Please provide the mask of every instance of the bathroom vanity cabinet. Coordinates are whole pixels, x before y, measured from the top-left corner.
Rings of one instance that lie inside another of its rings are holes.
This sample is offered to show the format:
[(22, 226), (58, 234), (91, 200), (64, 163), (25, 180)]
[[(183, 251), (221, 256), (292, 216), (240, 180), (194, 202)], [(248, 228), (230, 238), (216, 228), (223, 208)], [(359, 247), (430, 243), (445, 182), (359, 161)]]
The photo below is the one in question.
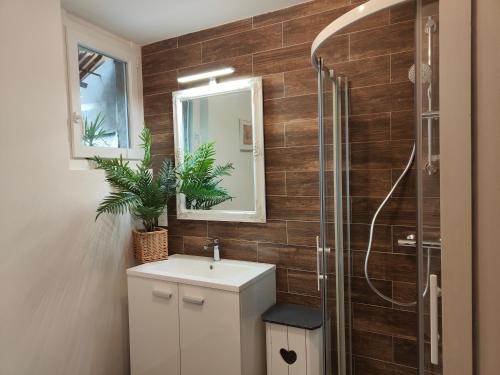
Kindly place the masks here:
[[(131, 369), (131, 375), (261, 375), (266, 373), (265, 328), (261, 320), (262, 313), (275, 303), (275, 266), (256, 264), (259, 272), (247, 273), (245, 281), (243, 269), (224, 270), (224, 262), (230, 266), (244, 262), (253, 267), (253, 263), (248, 262), (222, 261), (211, 264), (208, 258), (182, 256), (176, 260), (202, 262), (187, 272), (185, 277), (177, 269), (160, 271), (162, 262), (166, 267), (171, 260), (143, 265), (128, 270), (128, 282)], [(233, 280), (229, 281), (220, 277), (220, 273), (224, 274), (232, 274)], [(216, 268), (220, 269), (219, 274), (214, 277), (209, 273)]]

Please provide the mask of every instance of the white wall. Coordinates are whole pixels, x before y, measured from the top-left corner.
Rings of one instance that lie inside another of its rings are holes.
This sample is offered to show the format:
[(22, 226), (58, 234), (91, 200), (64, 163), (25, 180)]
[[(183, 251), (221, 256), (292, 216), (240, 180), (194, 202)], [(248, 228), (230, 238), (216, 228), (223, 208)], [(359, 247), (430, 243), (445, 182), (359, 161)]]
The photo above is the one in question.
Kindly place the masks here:
[(499, 338), (500, 334), (500, 252), (498, 235), (500, 219), (500, 170), (499, 166), (500, 154), (500, 68), (500, 22), (500, 2), (496, 0), (478, 0), (473, 2), (474, 6), (473, 32), (474, 58), (473, 90), (474, 94), (474, 160), (473, 165), (474, 197), (474, 241), (473, 246), (475, 291), (474, 289), (475, 325), (475, 375), (493, 375), (500, 374)]
[(132, 261), (130, 246), (130, 220), (126, 218), (105, 218), (94, 224), (95, 207), (108, 190), (100, 171), (70, 171), (68, 159), (70, 154), (67, 127), (67, 108), (60, 5), (58, 0), (0, 0), (0, 43), (1, 47), (0, 70), (0, 158), (1, 162), (0, 219), (0, 373), (8, 375), (75, 375), (84, 374), (99, 375), (128, 374), (128, 330), (125, 269)]
[(208, 133), (208, 140), (216, 141), (216, 158), (218, 164), (233, 163), (234, 169), (229, 176), (224, 177), (221, 186), (225, 187), (231, 196), (235, 197), (233, 200), (224, 202), (214, 207), (213, 210), (240, 210), (255, 211), (254, 175), (255, 175), (253, 164), (254, 160), (252, 151), (241, 151), (240, 146), (240, 140), (239, 119), (252, 120), (251, 94), (249, 90), (241, 93), (233, 94), (212, 96), (208, 98), (208, 112), (209, 116)]

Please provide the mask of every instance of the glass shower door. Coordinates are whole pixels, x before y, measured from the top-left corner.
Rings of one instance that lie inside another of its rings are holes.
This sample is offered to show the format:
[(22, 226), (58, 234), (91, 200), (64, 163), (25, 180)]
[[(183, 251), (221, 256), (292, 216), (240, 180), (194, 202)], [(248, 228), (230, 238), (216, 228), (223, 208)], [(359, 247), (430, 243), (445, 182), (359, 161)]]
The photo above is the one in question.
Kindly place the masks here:
[(419, 1), (417, 5), (417, 46), (420, 46), (417, 56), (421, 69), (416, 92), (421, 100), (417, 100), (417, 135), (419, 154), (417, 186), (418, 202), (418, 243), (417, 253), (419, 261), (418, 268), (420, 284), (420, 289), (426, 291), (422, 293), (418, 310), (421, 327), (419, 334), (419, 374), (430, 372), (434, 374), (442, 374), (442, 347), (440, 331), (442, 317), (440, 312), (441, 298), (441, 246), (440, 223), (440, 189), (439, 108), (439, 1)]
[[(318, 59), (318, 101), (320, 133), (319, 138), (321, 163), (321, 235), (318, 239), (318, 287), (321, 293), (324, 319), (324, 374), (352, 375), (354, 360), (357, 371), (374, 372), (405, 372), (422, 375), (426, 373), (442, 373), (441, 343), (439, 334), (441, 323), (440, 306), (439, 147), (438, 0), (417, 0), (395, 4), (394, 8), (384, 10), (386, 16), (400, 15), (404, 19), (379, 28), (388, 37), (373, 40), (373, 46), (363, 45), (365, 50), (353, 64), (368, 64), (366, 56), (384, 51), (389, 65), (385, 81), (371, 80), (352, 71), (352, 143), (349, 138), (349, 88), (340, 64), (338, 77)], [(354, 38), (369, 38), (373, 31), (361, 29)], [(365, 129), (372, 119), (377, 119), (379, 127)], [(351, 215), (353, 224), (352, 258), (350, 253)], [(352, 198), (350, 194), (350, 168), (352, 168)], [(397, 39), (391, 28), (402, 30)]]

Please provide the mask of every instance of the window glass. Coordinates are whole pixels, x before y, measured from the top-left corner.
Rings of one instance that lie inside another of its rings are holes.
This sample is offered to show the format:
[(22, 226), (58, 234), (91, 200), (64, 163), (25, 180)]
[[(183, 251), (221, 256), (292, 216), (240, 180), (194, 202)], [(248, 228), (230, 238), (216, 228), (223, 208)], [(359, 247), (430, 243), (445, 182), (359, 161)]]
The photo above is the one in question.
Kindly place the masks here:
[(82, 139), (82, 143), (87, 146), (100, 147), (129, 148), (129, 127), (127, 95), (127, 63), (105, 55), (82, 46), (78, 46), (80, 94), (81, 111), (84, 133)]

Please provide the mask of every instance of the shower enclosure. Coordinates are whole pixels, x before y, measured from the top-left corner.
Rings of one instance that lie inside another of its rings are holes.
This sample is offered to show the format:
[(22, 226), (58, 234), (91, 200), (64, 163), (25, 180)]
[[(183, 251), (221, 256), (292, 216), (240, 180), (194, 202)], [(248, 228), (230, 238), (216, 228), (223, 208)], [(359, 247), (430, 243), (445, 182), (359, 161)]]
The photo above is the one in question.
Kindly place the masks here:
[[(324, 344), (323, 349), (324, 374), (402, 373), (407, 374), (442, 373), (440, 329), (440, 253), (441, 249), (439, 213), (439, 88), (438, 1), (370, 0), (342, 15), (324, 29), (313, 42), (311, 60), (317, 72), (320, 172), (320, 235), (317, 239), (318, 288), (322, 302)], [(328, 59), (335, 45), (330, 42), (348, 34), (350, 44), (349, 64), (329, 64)], [(380, 67), (388, 65), (388, 84), (372, 86), (381, 71)], [(378, 22), (388, 22), (385, 32), (369, 29)], [(366, 360), (372, 350), (377, 350), (377, 360)]]

